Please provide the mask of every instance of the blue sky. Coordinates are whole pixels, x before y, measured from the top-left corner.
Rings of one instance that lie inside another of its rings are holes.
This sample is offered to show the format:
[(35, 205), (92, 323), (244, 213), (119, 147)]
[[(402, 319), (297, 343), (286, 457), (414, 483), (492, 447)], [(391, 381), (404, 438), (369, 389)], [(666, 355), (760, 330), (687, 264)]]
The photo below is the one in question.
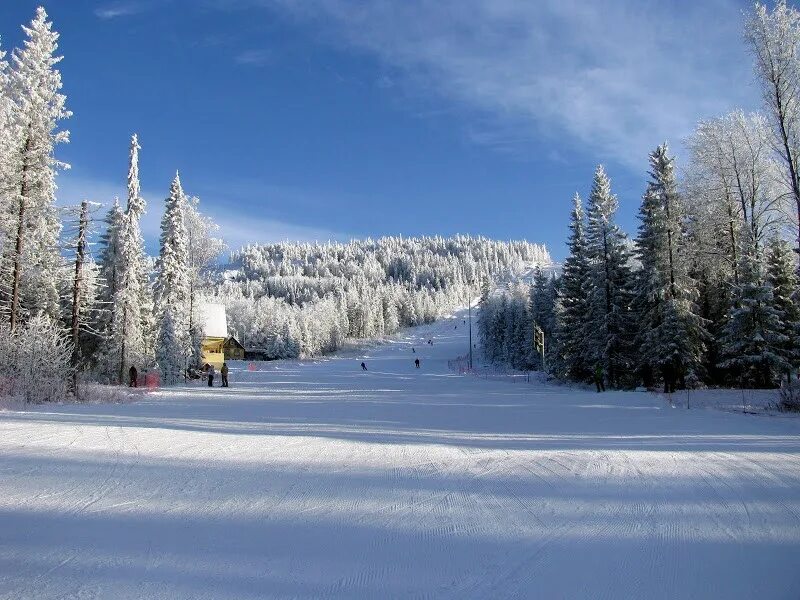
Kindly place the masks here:
[(252, 241), (462, 233), (545, 242), (555, 257), (562, 259), (572, 194), (587, 195), (596, 163), (604, 163), (620, 200), (620, 222), (633, 234), (637, 207), (645, 184), (648, 150), (667, 139), (681, 158), (681, 142), (699, 120), (739, 107), (752, 111), (760, 104), (741, 34), (741, 14), (749, 4), (735, 0), (586, 2), (581, 0), (196, 0), (42, 1), (15, 0), (0, 3), (0, 33), (6, 51), (21, 41), (20, 25), (43, 3), (60, 34), (64, 88), (73, 117), (66, 124), (73, 138), (58, 154), (74, 168), (59, 177), (60, 202), (78, 202), (83, 196), (103, 203), (124, 191), (129, 136), (136, 131), (140, 135), (142, 187), (150, 209), (145, 231), (151, 250), (155, 249), (160, 208), (176, 168), (186, 188), (219, 223), (231, 247)]

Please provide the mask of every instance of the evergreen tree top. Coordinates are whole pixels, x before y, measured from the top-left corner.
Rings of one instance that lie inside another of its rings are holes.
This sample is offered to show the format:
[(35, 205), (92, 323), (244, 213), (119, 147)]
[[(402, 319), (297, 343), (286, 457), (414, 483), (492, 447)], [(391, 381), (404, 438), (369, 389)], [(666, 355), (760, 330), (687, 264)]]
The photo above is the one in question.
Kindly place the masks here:
[(127, 212), (135, 218), (139, 218), (144, 214), (146, 206), (145, 200), (141, 197), (141, 193), (139, 175), (139, 151), (141, 148), (138, 141), (138, 136), (135, 132), (131, 138), (129, 157), (129, 169), (127, 182), (128, 192), (128, 201)]

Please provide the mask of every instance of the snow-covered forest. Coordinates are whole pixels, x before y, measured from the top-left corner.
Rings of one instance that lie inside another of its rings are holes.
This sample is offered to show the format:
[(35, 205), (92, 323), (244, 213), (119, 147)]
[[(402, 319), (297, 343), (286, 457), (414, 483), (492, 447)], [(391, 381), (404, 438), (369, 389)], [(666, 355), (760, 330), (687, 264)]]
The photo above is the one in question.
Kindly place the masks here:
[[(483, 296), (478, 327), (488, 359), (522, 369), (543, 367), (558, 377), (584, 381), (600, 378), (614, 387), (664, 386), (665, 391), (708, 384), (769, 388), (789, 380), (800, 364), (800, 301), (797, 247), (800, 242), (800, 111), (796, 102), (800, 96), (800, 11), (780, 1), (772, 10), (757, 4), (745, 22), (745, 38), (754, 58), (764, 103), (762, 112), (749, 114), (738, 111), (699, 123), (687, 143), (687, 161), (681, 168), (664, 143), (650, 153), (648, 179), (643, 185), (637, 233), (630, 237), (615, 221), (618, 202), (603, 166), (596, 169), (586, 203), (576, 193), (570, 215), (569, 253), (560, 274), (549, 277), (539, 271), (531, 286), (516, 284), (500, 295)], [(545, 333), (544, 356), (532, 340), (535, 325)]]
[(385, 238), (344, 243), (310, 244), (281, 244), (247, 247), (232, 255), (232, 264), (214, 290), (215, 299), (227, 306), (230, 325), (246, 346), (262, 350), (268, 358), (311, 356), (336, 350), (346, 338), (371, 338), (393, 333), (402, 327), (431, 322), (457, 306), (462, 306), (477, 293), (477, 282), (511, 277), (534, 265), (548, 266), (550, 259), (545, 247), (527, 242), (504, 242), (461, 236), (450, 238)]

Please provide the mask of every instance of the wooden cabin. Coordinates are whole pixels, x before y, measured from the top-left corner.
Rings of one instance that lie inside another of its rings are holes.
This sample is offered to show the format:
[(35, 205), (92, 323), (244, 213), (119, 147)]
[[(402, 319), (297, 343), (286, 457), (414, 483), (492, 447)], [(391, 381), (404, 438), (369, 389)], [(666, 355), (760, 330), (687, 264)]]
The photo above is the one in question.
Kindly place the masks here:
[(229, 336), (224, 340), (223, 347), (224, 357), (226, 361), (235, 360), (245, 360), (245, 348), (235, 337)]
[(204, 336), (202, 340), (202, 364), (210, 364), (219, 369), (225, 361), (225, 352), (224, 347), (225, 343), (228, 338), (226, 313), (224, 304), (205, 304), (202, 308), (202, 312), (204, 332)]

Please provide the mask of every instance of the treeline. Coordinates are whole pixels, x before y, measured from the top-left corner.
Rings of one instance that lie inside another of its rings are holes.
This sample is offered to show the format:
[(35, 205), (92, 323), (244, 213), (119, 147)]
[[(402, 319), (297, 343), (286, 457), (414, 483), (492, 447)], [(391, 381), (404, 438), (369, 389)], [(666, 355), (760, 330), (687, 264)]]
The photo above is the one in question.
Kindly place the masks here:
[(591, 379), (598, 366), (611, 386), (663, 385), (666, 390), (703, 384), (773, 387), (790, 378), (800, 365), (800, 303), (798, 257), (789, 240), (800, 242), (800, 115), (795, 101), (800, 95), (800, 12), (781, 1), (771, 10), (757, 4), (746, 22), (745, 37), (754, 57), (764, 99), (764, 113), (749, 114), (737, 112), (701, 123), (688, 142), (690, 161), (680, 181), (665, 144), (650, 154), (650, 176), (640, 205), (638, 231), (632, 243), (615, 222), (617, 202), (604, 169), (598, 166), (586, 207), (576, 194), (571, 215), (569, 253), (560, 275), (548, 278), (539, 273), (532, 287), (514, 286), (498, 297), (484, 297), (478, 324), (488, 358), (522, 368), (541, 367), (541, 360), (532, 348), (531, 332), (534, 322), (546, 332), (546, 367), (557, 376), (582, 381)]
[(465, 236), (433, 237), (410, 238), (388, 237), (378, 239), (325, 244), (295, 243), (249, 246), (231, 256), (234, 269), (227, 267), (216, 287), (215, 299), (226, 305), (230, 328), (247, 348), (260, 350), (267, 358), (286, 358), (317, 355), (337, 350), (346, 338), (370, 338), (391, 334), (401, 327), (431, 322), (446, 312), (466, 302), (478, 292), (478, 282), (512, 276), (534, 264), (547, 265), (551, 259), (543, 246), (521, 241), (503, 242)]
[(174, 381), (190, 361), (199, 359), (198, 343), (202, 333), (194, 316), (207, 267), (222, 250), (221, 241), (214, 237), (216, 226), (198, 210), (198, 200), (187, 198), (176, 175), (166, 200), (159, 257), (155, 262), (146, 255), (139, 222), (147, 206), (140, 192), (137, 136), (131, 140), (128, 174), (128, 199), (124, 208), (116, 202), (106, 216), (98, 262), (93, 259), (92, 247), (97, 227), (96, 204), (85, 200), (78, 206), (56, 207), (56, 173), (67, 166), (55, 157), (55, 148), (70, 139), (61, 122), (70, 117), (57, 64), (63, 59), (56, 54), (58, 37), (42, 7), (24, 32), (24, 45), (12, 52), (10, 63), (0, 50), (0, 341), (0, 395), (31, 401), (55, 400), (77, 392), (80, 379), (123, 382), (130, 366), (160, 369), (165, 381)]

